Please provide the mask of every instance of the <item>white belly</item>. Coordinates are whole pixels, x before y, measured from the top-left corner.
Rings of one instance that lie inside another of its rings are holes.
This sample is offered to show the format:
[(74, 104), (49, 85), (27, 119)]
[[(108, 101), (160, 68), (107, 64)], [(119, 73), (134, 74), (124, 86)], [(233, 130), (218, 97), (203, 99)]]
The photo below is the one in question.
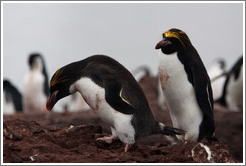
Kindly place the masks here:
[(47, 98), (44, 93), (44, 86), (43, 88), (44, 82), (44, 77), (41, 72), (37, 71), (31, 71), (24, 79), (23, 98), (23, 108), (24, 112), (28, 113), (32, 113), (44, 111)]
[(238, 107), (242, 107), (243, 105), (243, 68), (243, 64), (241, 67), (241, 71), (238, 79), (235, 82), (234, 77), (230, 78), (229, 82), (228, 83), (227, 89), (226, 102), (228, 103), (228, 107), (231, 109), (236, 109)]
[(105, 99), (105, 89), (99, 86), (90, 79), (90, 78), (86, 77), (82, 77), (70, 87), (70, 92), (73, 93), (76, 91), (80, 91), (79, 92), (87, 103), (97, 114), (101, 119), (110, 125), (115, 129), (116, 134), (122, 142), (130, 144), (133, 144), (135, 141), (134, 137), (135, 133), (135, 131), (131, 125), (132, 115), (127, 115), (117, 111), (110, 106)]
[[(211, 81), (211, 84), (213, 92), (213, 99), (215, 100), (222, 96), (223, 90), (223, 85), (225, 81), (226, 78), (224, 77), (220, 77), (222, 78), (219, 78), (213, 81)], [(218, 76), (225, 72), (225, 71), (218, 66), (218, 63), (216, 66), (212, 66), (208, 71), (208, 74), (211, 80), (212, 80)]]
[(10, 99), (12, 100), (7, 102), (5, 91), (3, 91), (3, 114), (5, 115), (14, 114), (15, 113), (15, 109), (14, 104), (12, 99)]
[(173, 124), (174, 127), (182, 129), (186, 131), (185, 139), (197, 140), (199, 133), (199, 126), (202, 120), (202, 112), (198, 105), (194, 89), (192, 85), (189, 81), (183, 65), (179, 60), (176, 54), (168, 55), (164, 55), (162, 52), (160, 55), (160, 62), (159, 71), (161, 84), (162, 88), (170, 113)]

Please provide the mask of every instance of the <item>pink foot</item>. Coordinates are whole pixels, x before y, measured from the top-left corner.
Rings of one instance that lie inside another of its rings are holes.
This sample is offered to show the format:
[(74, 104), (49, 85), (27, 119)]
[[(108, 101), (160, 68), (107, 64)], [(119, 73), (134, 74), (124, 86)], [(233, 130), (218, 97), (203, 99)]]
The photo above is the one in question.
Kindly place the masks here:
[(116, 137), (112, 135), (113, 136), (106, 136), (99, 138), (95, 139), (97, 140), (104, 141), (108, 143), (109, 144), (111, 144), (114, 139), (116, 139)]
[(130, 149), (131, 145), (130, 144), (126, 144), (125, 148), (125, 152), (126, 152)]

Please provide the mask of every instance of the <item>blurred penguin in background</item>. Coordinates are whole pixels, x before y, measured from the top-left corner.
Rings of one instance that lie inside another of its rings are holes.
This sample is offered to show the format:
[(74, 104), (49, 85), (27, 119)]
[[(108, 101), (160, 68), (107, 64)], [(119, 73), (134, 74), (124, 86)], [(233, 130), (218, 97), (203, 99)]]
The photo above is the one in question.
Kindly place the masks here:
[(84, 111), (89, 111), (91, 109), (90, 107), (85, 101), (80, 94), (80, 93), (77, 92), (73, 94), (64, 98), (57, 102), (57, 105), (54, 106), (54, 112), (61, 112), (63, 113)]
[(147, 76), (150, 76), (151, 74), (151, 72), (148, 66), (143, 65), (136, 68), (136, 69), (131, 72), (137, 82), (138, 82), (142, 81), (140, 80)]
[(9, 81), (9, 80), (5, 79), (3, 81), (3, 114), (7, 115), (12, 114), (19, 112), (22, 112), (23, 108), (22, 107), (22, 96), (18, 89)]
[(243, 56), (241, 56), (232, 67), (225, 75), (226, 75), (226, 79), (223, 88), (223, 92), (220, 98), (214, 102), (226, 107), (229, 111), (238, 111), (242, 110), (243, 106)]
[(217, 78), (219, 76), (226, 72), (226, 63), (224, 59), (220, 58), (221, 59), (216, 59), (209, 68), (208, 70), (208, 74), (210, 78), (211, 82), (211, 84), (213, 92), (213, 99), (216, 100), (221, 96), (223, 91), (223, 87), (226, 77), (224, 76)]
[[(138, 83), (145, 77), (147, 76), (151, 76), (152, 75), (150, 70), (147, 66), (143, 65), (144, 66), (140, 66), (131, 72), (134, 77)], [(158, 105), (161, 109), (161, 110), (166, 111), (168, 110), (167, 105), (165, 101), (165, 98), (162, 91), (161, 86), (159, 79), (158, 77), (158, 82), (156, 86), (157, 86), (157, 92), (156, 90)]]
[(27, 74), (24, 78), (23, 99), (23, 107), (24, 113), (36, 113), (41, 112), (45, 110), (45, 105), (49, 92), (48, 78), (46, 68), (45, 62), (41, 54), (37, 53), (31, 53), (28, 59), (29, 71)]

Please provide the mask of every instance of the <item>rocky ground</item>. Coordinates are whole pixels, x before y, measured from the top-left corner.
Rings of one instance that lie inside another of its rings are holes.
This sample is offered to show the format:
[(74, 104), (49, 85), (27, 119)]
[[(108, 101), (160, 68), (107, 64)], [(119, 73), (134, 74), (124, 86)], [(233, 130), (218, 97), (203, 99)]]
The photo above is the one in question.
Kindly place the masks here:
[[(92, 111), (84, 111), (71, 113), (69, 112), (60, 113), (54, 112), (47, 112), (37, 115), (30, 115), (22, 114), (8, 115), (4, 116), (3, 129), (3, 163), (13, 162), (38, 163), (129, 163), (185, 163), (204, 162), (231, 163), (243, 161), (243, 112), (235, 112), (219, 111), (216, 106), (214, 113), (216, 126), (216, 136), (219, 141), (209, 142), (204, 140), (200, 142), (185, 142), (174, 145), (170, 145), (163, 135), (148, 136), (140, 139), (128, 152), (124, 152), (124, 146), (118, 139), (111, 144), (95, 140), (98, 138), (110, 134), (109, 126), (101, 121)], [(145, 77), (140, 83), (147, 97), (154, 115), (158, 121), (164, 122), (164, 123), (172, 126), (168, 111), (162, 111), (158, 106), (156, 96), (156, 79), (153, 77)]]

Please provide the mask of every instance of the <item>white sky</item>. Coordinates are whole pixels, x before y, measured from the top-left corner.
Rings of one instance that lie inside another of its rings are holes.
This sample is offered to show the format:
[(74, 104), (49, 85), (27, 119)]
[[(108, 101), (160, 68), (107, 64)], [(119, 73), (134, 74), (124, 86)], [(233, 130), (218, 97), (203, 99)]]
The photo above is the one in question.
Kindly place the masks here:
[(207, 68), (218, 57), (225, 58), (229, 67), (242, 55), (244, 47), (243, 40), (244, 31), (243, 22), (243, 3), (122, 3), (95, 3), (91, 4), (79, 3), (33, 3), (3, 3), (3, 43), (2, 47), (3, 55), (3, 78), (9, 78), (21, 91), (23, 76), (28, 71), (27, 58), (31, 52), (39, 52), (45, 57), (46, 65), (50, 78), (56, 69), (74, 61), (80, 60), (95, 54), (104, 54), (112, 57), (120, 62), (131, 71), (141, 65), (146, 65), (150, 67), (153, 74), (157, 74), (158, 60), (158, 56), (159, 50), (154, 49), (155, 45), (161, 38), (161, 34), (171, 28), (178, 28), (186, 32), (195, 47), (200, 55)]

